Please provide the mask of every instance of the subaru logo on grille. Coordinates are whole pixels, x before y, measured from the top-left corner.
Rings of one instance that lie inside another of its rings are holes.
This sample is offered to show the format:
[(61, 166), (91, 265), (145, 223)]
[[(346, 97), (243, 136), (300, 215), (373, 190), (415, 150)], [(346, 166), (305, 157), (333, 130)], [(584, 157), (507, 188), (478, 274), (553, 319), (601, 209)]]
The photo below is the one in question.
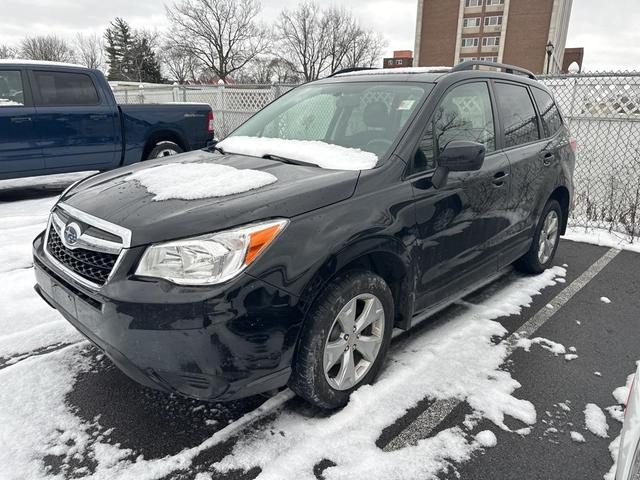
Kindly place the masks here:
[(81, 233), (80, 228), (76, 223), (71, 223), (66, 225), (63, 233), (64, 243), (68, 245), (68, 246), (72, 246), (76, 244)]

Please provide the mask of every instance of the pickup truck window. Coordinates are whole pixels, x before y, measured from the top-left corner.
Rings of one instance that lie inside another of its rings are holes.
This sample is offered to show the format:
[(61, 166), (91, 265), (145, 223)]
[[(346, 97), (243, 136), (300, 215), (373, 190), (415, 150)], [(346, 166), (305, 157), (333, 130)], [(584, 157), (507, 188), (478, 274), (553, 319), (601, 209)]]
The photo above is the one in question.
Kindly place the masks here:
[(20, 71), (14, 70), (8, 70), (6, 71), (0, 71), (0, 107), (7, 106), (24, 106), (24, 96), (22, 84), (22, 80)]
[(35, 86), (34, 89), (39, 93), (38, 105), (43, 106), (66, 106), (97, 105), (99, 102), (99, 97), (96, 89), (90, 76), (85, 74), (79, 73), (44, 71), (34, 71)]

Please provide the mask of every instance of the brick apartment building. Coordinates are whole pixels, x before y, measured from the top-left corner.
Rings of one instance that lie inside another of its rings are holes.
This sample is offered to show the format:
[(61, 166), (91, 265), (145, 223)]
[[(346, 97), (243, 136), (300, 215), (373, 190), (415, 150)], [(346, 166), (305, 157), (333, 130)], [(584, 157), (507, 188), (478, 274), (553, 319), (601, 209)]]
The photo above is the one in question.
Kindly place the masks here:
[(383, 68), (398, 68), (413, 67), (413, 52), (410, 50), (398, 50), (393, 52), (393, 57), (383, 58)]
[(561, 71), (572, 4), (572, 0), (418, 0), (418, 7), (414, 66), (449, 66), (465, 60), (484, 60), (518, 65), (539, 74), (547, 72), (548, 50), (552, 51), (548, 68), (552, 73)]

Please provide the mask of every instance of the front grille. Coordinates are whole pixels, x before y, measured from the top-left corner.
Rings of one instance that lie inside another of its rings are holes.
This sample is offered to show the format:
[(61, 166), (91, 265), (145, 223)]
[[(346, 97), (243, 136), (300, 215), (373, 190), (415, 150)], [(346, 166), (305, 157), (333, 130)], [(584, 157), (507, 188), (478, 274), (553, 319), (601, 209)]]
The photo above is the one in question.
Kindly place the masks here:
[(106, 282), (117, 260), (118, 255), (81, 249), (69, 249), (63, 244), (61, 238), (53, 227), (49, 229), (49, 235), (47, 241), (47, 247), (48, 251), (53, 257), (70, 270), (83, 278), (101, 286)]

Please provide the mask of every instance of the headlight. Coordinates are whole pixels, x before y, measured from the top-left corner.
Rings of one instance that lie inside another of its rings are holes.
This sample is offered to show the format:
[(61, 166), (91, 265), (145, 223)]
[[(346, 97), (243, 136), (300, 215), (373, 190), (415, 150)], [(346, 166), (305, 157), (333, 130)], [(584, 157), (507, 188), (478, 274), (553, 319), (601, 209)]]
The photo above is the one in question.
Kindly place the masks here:
[(146, 249), (136, 271), (136, 275), (149, 277), (162, 278), (181, 285), (210, 285), (224, 282), (236, 276), (257, 258), (288, 224), (287, 219), (276, 219), (207, 235), (153, 245)]

